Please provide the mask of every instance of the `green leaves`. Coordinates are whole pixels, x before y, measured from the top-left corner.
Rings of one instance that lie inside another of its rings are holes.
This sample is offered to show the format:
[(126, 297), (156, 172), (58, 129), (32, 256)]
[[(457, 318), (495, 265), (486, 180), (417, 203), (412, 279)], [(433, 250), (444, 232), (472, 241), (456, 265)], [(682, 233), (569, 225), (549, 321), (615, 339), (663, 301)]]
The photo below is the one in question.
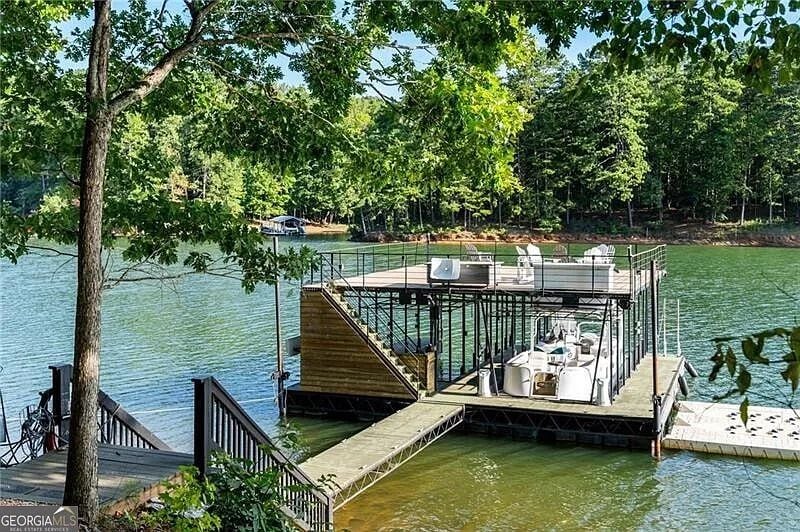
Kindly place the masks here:
[[(781, 378), (790, 385), (792, 393), (796, 392), (800, 384), (800, 326), (795, 326), (790, 329), (780, 327), (766, 330), (741, 338), (741, 351), (747, 361), (751, 364), (772, 366), (786, 363), (780, 373)], [(729, 376), (734, 380), (734, 385), (726, 393), (716, 396), (714, 400), (721, 400), (736, 394), (745, 395), (753, 384), (753, 376), (750, 371), (749, 365), (739, 362), (736, 354), (729, 342), (734, 341), (736, 337), (722, 337), (714, 340), (716, 345), (714, 354), (710, 360), (714, 363), (709, 376), (709, 382), (716, 380), (722, 367), (727, 367)], [(770, 339), (784, 340), (790, 351), (779, 359), (769, 357), (768, 352), (773, 352), (779, 347), (779, 343), (770, 347), (766, 341)], [(749, 398), (745, 397), (740, 407), (740, 413), (743, 423), (747, 423), (747, 411), (749, 404)]]
[(741, 422), (746, 426), (749, 418), (748, 414), (749, 402), (749, 398), (746, 397), (740, 404), (739, 410)]
[(764, 345), (764, 336), (759, 336), (755, 342), (752, 338), (745, 338), (742, 342), (742, 352), (749, 361), (762, 364), (769, 364), (769, 359), (761, 355)]
[(797, 361), (787, 362), (787, 368), (781, 372), (781, 375), (785, 381), (789, 382), (791, 385), (792, 392), (795, 392), (800, 384), (800, 362)]
[[(736, 379), (736, 383), (737, 389), (740, 395), (743, 395), (749, 389), (752, 382), (752, 377), (746, 367), (740, 364), (738, 375)], [(730, 373), (733, 375), (733, 372)]]

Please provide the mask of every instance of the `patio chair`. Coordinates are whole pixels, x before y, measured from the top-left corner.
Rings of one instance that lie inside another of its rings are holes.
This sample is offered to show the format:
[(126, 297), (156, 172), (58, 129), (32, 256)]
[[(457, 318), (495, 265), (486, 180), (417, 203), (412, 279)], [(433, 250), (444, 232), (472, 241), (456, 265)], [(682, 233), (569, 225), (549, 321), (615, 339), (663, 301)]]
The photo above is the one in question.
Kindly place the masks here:
[(602, 258), (604, 260), (604, 251), (600, 250), (599, 246), (595, 246), (585, 251), (581, 260), (581, 262), (586, 263), (600, 263)]
[(606, 253), (607, 263), (612, 263), (614, 262), (615, 252), (615, 247), (612, 245), (608, 245), (606, 248)]
[(569, 262), (569, 259), (567, 249), (563, 244), (559, 244), (554, 247), (553, 252), (553, 257), (556, 261), (561, 262)]
[(516, 245), (516, 250), (518, 254), (517, 261), (517, 282), (529, 282), (533, 280), (533, 270), (530, 258), (527, 252), (522, 248)]
[(485, 262), (494, 262), (493, 257), (491, 253), (482, 252), (478, 251), (475, 245), (471, 243), (465, 243), (464, 246), (466, 257), (468, 261)]
[(526, 248), (527, 253), (531, 266), (542, 263), (542, 255), (540, 249), (536, 246), (529, 243)]

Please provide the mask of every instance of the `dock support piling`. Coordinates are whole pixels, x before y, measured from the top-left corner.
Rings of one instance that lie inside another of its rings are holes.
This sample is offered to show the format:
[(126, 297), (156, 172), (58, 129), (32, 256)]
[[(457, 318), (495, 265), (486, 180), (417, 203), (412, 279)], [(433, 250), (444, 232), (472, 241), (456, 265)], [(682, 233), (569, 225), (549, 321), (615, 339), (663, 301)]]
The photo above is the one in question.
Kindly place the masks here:
[[(287, 376), (284, 370), (282, 338), (281, 333), (280, 302), (280, 287), (279, 278), (276, 277), (274, 286), (275, 304), (276, 337), (277, 349), (276, 353), (277, 363), (277, 368), (276, 372), (273, 376), (277, 381), (277, 399), (279, 412), (282, 418), (286, 416), (285, 380)], [(273, 238), (273, 251), (276, 257), (278, 254), (278, 239), (275, 235)], [(331, 256), (331, 266), (334, 260)]]
[(651, 331), (652, 359), (653, 410), (655, 435), (654, 444), (653, 455), (655, 459), (661, 460), (661, 424), (660, 415), (661, 399), (658, 393), (658, 375), (657, 371), (658, 353), (658, 348), (657, 333), (658, 329), (657, 314), (657, 304), (656, 265), (655, 261), (650, 261), (650, 283)]

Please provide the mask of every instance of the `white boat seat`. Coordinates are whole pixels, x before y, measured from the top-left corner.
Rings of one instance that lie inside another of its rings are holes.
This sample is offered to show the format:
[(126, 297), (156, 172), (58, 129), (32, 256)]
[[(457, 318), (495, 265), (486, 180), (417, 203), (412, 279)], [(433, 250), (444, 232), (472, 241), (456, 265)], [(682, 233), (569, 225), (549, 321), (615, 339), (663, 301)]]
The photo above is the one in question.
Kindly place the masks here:
[(460, 270), (461, 264), (459, 259), (439, 258), (431, 258), (431, 270), (430, 277), (432, 280), (443, 281), (451, 281), (458, 280), (460, 276)]
[(534, 377), (537, 373), (544, 372), (547, 367), (547, 356), (546, 352), (534, 350), (535, 351), (524, 351), (516, 355), (507, 361), (504, 366), (503, 390), (506, 394), (518, 397), (530, 397), (533, 391), (533, 385)]
[(591, 367), (571, 366), (563, 368), (559, 375), (557, 386), (556, 395), (558, 400), (579, 401), (591, 401), (593, 372)]

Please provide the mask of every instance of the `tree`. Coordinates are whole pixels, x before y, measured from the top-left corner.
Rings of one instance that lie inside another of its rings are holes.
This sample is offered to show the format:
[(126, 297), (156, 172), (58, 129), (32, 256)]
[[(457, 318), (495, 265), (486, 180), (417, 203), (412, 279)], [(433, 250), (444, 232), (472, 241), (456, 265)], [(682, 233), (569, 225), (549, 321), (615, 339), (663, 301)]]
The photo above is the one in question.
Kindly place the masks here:
[[(265, 65), (267, 57), (285, 50), (289, 44), (314, 41), (303, 58), (311, 68), (318, 67), (314, 57), (325, 42), (341, 40), (343, 34), (331, 20), (332, 7), (318, 2), (283, 7), (247, 1), (247, 6), (216, 0), (186, 3), (187, 19), (164, 11), (149, 13), (142, 1), (131, 1), (129, 10), (112, 15), (110, 1), (98, 0), (94, 5), (94, 21), (87, 39), (88, 51), (85, 90), (85, 123), (80, 160), (78, 247), (78, 274), (75, 333), (75, 346), (69, 448), (64, 503), (80, 505), (90, 526), (95, 522), (97, 511), (97, 457), (96, 418), (100, 346), (100, 308), (103, 283), (102, 250), (111, 229), (103, 221), (106, 168), (114, 121), (164, 83), (173, 70), (187, 58), (215, 57), (242, 74), (268, 79), (271, 72)], [(243, 285), (251, 290), (254, 282), (274, 280), (283, 261), (258, 245), (256, 237), (237, 225), (228, 223), (234, 213), (219, 209), (177, 207), (164, 195), (137, 202), (157, 213), (148, 220), (130, 216), (132, 204), (110, 206), (117, 214), (115, 222), (136, 230), (135, 237), (123, 256), (132, 261), (155, 259), (165, 264), (177, 260), (175, 249), (179, 240), (214, 240), (220, 242), (225, 253), (235, 258), (243, 272)], [(46, 3), (34, 5), (33, 17), (25, 14), (29, 6), (4, 2), (4, 19), (20, 20), (21, 33), (31, 26), (41, 29), (42, 41), (54, 40), (51, 22), (68, 17), (75, 3), (65, 2), (63, 8), (55, 11)], [(12, 258), (25, 250), (28, 228), (18, 220), (9, 218), (5, 228), (15, 229), (4, 237), (3, 252)], [(187, 260), (198, 272), (209, 269), (209, 258), (197, 253)], [(164, 235), (163, 217), (174, 218), (182, 212), (185, 222)], [(254, 58), (241, 52), (247, 48), (263, 52)], [(323, 75), (325, 69), (318, 69), (309, 76)], [(76, 57), (81, 54), (79, 46), (72, 50)], [(112, 26), (121, 30), (112, 38)], [(267, 43), (272, 53), (264, 54)], [(193, 210), (193, 218), (185, 215)]]

